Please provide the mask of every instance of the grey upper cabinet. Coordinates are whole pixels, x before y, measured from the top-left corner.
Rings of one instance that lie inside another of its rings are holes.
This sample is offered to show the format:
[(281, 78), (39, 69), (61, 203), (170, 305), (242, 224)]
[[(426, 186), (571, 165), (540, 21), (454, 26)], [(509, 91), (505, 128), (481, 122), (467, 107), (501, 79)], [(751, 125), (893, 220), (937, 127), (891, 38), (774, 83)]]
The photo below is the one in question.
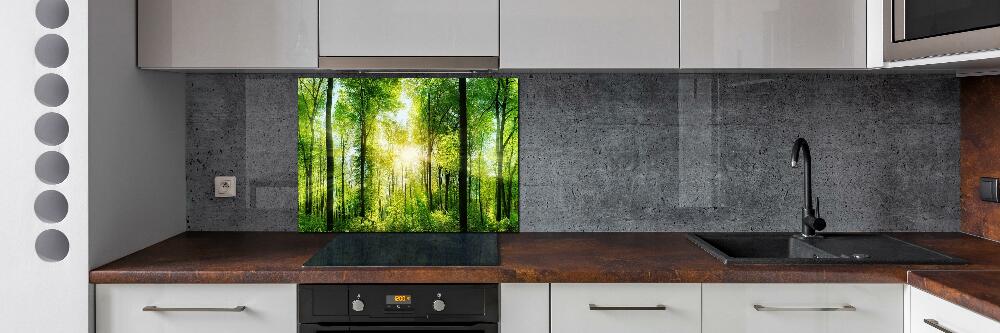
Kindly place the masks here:
[[(865, 0), (681, 0), (681, 40), (680, 55), (682, 68), (864, 68), (871, 67), (868, 62), (868, 19)], [(878, 42), (873, 45), (880, 45), (881, 31), (872, 31)], [(877, 58), (882, 58), (879, 51)]]
[(318, 17), (317, 0), (138, 0), (138, 63), (141, 68), (184, 69), (239, 68), (316, 68), (318, 64)]
[(495, 57), (499, 55), (499, 0), (319, 0), (320, 16), (320, 55), (325, 57), (336, 56), (359, 57), (389, 56), (400, 57), (467, 56), (486, 56)]
[(500, 22), (501, 69), (674, 69), (678, 68), (679, 10), (678, 0), (502, 0)]

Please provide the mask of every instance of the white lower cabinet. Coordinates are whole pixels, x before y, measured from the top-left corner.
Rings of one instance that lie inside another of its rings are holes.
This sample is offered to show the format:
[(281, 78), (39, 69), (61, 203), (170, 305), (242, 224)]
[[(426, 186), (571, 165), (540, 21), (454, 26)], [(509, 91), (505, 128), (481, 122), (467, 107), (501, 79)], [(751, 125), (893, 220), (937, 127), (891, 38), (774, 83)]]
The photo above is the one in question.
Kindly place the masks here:
[(874, 332), (903, 333), (904, 296), (905, 286), (901, 284), (703, 284), (703, 333), (778, 333), (789, 332), (804, 333)]
[(502, 283), (500, 287), (500, 317), (499, 330), (504, 333), (549, 333), (549, 283)]
[(1000, 332), (1000, 323), (957, 305), (949, 302), (913, 287), (909, 287), (910, 312), (909, 323), (910, 333), (939, 333), (943, 332), (964, 333), (995, 333)]
[(102, 284), (96, 286), (96, 333), (172, 333), (176, 332), (191, 333), (228, 332), (251, 333), (293, 333), (297, 331), (296, 308), (296, 286), (292, 284), (137, 284)]
[(551, 333), (623, 332), (636, 333), (654, 332), (696, 333), (701, 331), (701, 284), (568, 284), (560, 283), (551, 285)]

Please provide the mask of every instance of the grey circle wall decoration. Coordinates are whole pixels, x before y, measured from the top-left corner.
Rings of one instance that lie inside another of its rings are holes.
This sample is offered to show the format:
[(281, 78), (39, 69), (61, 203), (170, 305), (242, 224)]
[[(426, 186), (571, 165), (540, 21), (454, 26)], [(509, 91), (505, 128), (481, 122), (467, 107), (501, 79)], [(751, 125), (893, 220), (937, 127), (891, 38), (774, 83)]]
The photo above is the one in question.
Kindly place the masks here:
[(62, 183), (68, 176), (69, 168), (68, 160), (61, 153), (54, 151), (47, 151), (39, 156), (39, 157), (36, 161), (35, 168), (36, 176), (44, 183), (51, 185)]
[(39, 0), (36, 6), (35, 12), (36, 18), (41, 25), (47, 28), (52, 29), (58, 28), (65, 24), (69, 16), (69, 7), (65, 0)]
[(57, 223), (62, 221), (68, 214), (68, 201), (62, 193), (54, 190), (45, 190), (36, 197), (34, 204), (34, 209), (37, 217), (44, 222), (51, 223)]
[(34, 128), (36, 137), (41, 143), (51, 146), (58, 145), (65, 141), (69, 133), (69, 124), (65, 117), (57, 113), (50, 112), (43, 115), (37, 120)]
[(60, 231), (53, 229), (49, 229), (40, 233), (36, 239), (35, 246), (36, 254), (43, 260), (49, 262), (57, 262), (63, 260), (68, 254), (70, 245), (67, 237)]
[(53, 73), (49, 73), (42, 76), (37, 80), (34, 88), (34, 92), (37, 100), (45, 106), (56, 107), (64, 103), (68, 97), (69, 89), (68, 84), (62, 76)]
[(55, 68), (65, 64), (69, 54), (68, 44), (64, 38), (55, 34), (49, 34), (43, 36), (36, 42), (35, 53), (37, 61), (44, 66), (50, 68)]

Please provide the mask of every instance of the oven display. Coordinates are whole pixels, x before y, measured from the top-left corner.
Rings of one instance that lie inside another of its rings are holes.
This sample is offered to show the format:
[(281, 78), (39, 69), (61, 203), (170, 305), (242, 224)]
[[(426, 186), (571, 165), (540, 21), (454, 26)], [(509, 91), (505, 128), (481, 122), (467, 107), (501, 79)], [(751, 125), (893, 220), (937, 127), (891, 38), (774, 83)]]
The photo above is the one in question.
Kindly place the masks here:
[(386, 304), (397, 305), (397, 304), (402, 305), (407, 305), (412, 304), (411, 301), (412, 298), (411, 295), (386, 295)]
[(385, 311), (413, 311), (412, 299), (412, 295), (406, 295), (398, 294), (396, 295), (386, 295), (385, 300)]

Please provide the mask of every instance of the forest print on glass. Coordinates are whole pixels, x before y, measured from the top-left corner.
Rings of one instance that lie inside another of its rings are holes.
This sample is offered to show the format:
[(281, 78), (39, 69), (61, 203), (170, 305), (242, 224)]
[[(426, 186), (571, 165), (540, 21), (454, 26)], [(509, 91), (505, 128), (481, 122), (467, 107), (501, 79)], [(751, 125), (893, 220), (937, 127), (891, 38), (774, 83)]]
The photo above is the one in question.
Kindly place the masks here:
[(298, 224), (301, 232), (517, 232), (519, 192), (518, 153), (518, 80), (513, 78), (300, 78), (298, 82)]

